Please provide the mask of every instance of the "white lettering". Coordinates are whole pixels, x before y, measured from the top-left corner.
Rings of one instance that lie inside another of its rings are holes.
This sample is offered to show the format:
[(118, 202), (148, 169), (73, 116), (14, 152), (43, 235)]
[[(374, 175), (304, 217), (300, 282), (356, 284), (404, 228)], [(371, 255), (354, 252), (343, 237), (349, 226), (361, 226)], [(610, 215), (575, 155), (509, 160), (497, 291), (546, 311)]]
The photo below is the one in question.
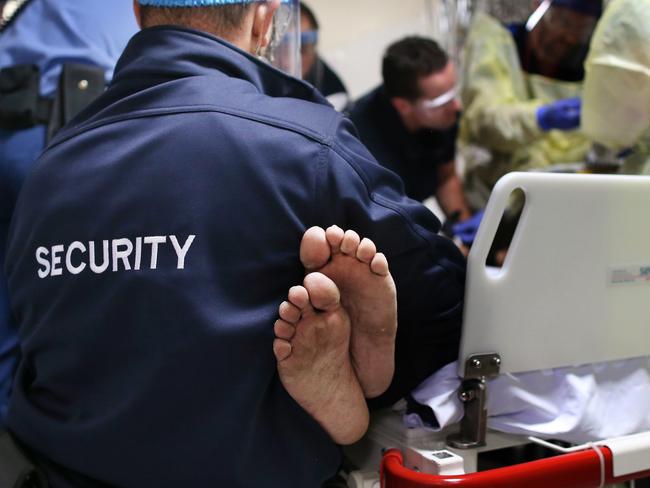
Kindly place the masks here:
[(181, 270), (185, 268), (185, 260), (187, 253), (193, 242), (196, 236), (194, 235), (189, 235), (185, 243), (181, 249), (180, 245), (175, 235), (169, 236), (178, 258), (178, 262), (177, 269)]
[(77, 250), (82, 253), (86, 253), (86, 247), (83, 243), (79, 242), (73, 242), (69, 247), (66, 253), (66, 267), (69, 273), (76, 275), (81, 273), (85, 269), (87, 265), (83, 262), (78, 266), (73, 266), (71, 258), (74, 251)]
[[(129, 239), (123, 238), (121, 239), (116, 239), (112, 241), (113, 272), (117, 272), (119, 268), (119, 260), (122, 260), (123, 265), (125, 270), (129, 271), (131, 268), (128, 258), (131, 254), (133, 250), (133, 244)], [(120, 247), (126, 248), (123, 250), (119, 250)]]
[(46, 278), (50, 273), (50, 264), (48, 260), (43, 257), (49, 255), (49, 250), (44, 247), (39, 247), (36, 251), (36, 259), (39, 264), (44, 267), (42, 269), (38, 269), (38, 275), (40, 279)]
[[(141, 271), (144, 259), (144, 265), (146, 270), (146, 254), (148, 250), (143, 247), (150, 246), (150, 269), (155, 271), (158, 267), (158, 260), (160, 252), (169, 252), (168, 239), (177, 255), (177, 270), (185, 270), (190, 250), (197, 236), (189, 234), (182, 244), (176, 234), (167, 236), (149, 236), (96, 241), (74, 241), (70, 244), (38, 247), (35, 252), (37, 276), (41, 279), (65, 274), (76, 275), (90, 271), (99, 275), (111, 270), (115, 272), (124, 271)], [(102, 257), (98, 256), (100, 245)], [(165, 266), (174, 264), (165, 262)]]
[(105, 272), (108, 268), (109, 264), (109, 240), (103, 240), (103, 260), (101, 266), (96, 265), (95, 252), (95, 243), (90, 241), (89, 246), (89, 253), (90, 267), (92, 271), (96, 274), (101, 274)]
[(152, 249), (151, 252), (151, 262), (150, 269), (154, 270), (157, 269), (158, 249), (158, 245), (166, 242), (166, 236), (154, 236), (150, 237), (144, 237), (144, 245), (151, 244)]
[(137, 237), (136, 240), (135, 253), (135, 257), (134, 270), (140, 270), (141, 266), (142, 248), (142, 237)]
[(50, 276), (59, 276), (63, 274), (63, 269), (57, 266), (61, 264), (61, 258), (58, 254), (62, 253), (65, 249), (63, 245), (57, 245), (52, 247), (51, 256), (51, 272)]

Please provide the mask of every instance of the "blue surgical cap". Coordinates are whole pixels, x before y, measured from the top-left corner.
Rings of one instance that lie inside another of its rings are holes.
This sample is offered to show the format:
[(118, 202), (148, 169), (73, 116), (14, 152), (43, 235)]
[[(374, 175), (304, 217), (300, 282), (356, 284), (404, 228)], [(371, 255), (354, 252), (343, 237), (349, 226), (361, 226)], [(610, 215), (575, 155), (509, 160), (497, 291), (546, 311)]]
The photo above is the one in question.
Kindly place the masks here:
[(596, 17), (600, 17), (603, 11), (602, 0), (553, 0), (552, 5), (554, 6), (563, 7), (582, 13)]

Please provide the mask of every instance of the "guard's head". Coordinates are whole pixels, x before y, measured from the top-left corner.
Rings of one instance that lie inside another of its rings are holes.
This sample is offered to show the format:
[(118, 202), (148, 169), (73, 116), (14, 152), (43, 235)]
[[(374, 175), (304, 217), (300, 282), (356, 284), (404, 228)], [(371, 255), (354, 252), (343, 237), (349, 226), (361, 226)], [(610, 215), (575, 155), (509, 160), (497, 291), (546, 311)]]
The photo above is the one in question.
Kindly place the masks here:
[(408, 37), (389, 46), (384, 56), (382, 69), (385, 92), (408, 130), (413, 131), (426, 128), (442, 130), (450, 128), (456, 123), (460, 109), (460, 103), (457, 96), (457, 76), (454, 64), (436, 42), (430, 39), (421, 37)]
[[(164, 25), (174, 25), (186, 27), (206, 32), (226, 40), (249, 53), (263, 55), (273, 62), (278, 55), (298, 59), (299, 13), (298, 0), (134, 0), (134, 10), (139, 23), (142, 28)], [(289, 62), (285, 58), (274, 64), (294, 74), (300, 62), (291, 60), (292, 66), (286, 68), (281, 64)], [(287, 47), (288, 40), (292, 41), (291, 46)], [(290, 51), (295, 48), (295, 53)]]
[(134, 0), (134, 7), (137, 19), (142, 28), (164, 25), (178, 25), (204, 31), (229, 41), (249, 52), (253, 52), (258, 47), (262, 47), (268, 44), (269, 36), (273, 15), (281, 0), (262, 2), (245, 1), (235, 2), (223, 0)]

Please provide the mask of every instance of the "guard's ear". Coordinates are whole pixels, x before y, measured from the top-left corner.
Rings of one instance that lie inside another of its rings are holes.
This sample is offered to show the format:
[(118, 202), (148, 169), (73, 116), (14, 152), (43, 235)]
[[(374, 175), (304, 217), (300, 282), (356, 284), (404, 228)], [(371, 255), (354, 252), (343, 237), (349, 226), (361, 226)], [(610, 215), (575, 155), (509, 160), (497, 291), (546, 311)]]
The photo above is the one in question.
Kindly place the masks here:
[(138, 2), (138, 0), (133, 0), (133, 8), (136, 20), (137, 23), (140, 28), (142, 28), (141, 15), (141, 11), (140, 6)]
[(276, 11), (280, 7), (281, 0), (270, 0), (256, 6), (252, 29), (252, 36), (254, 43), (258, 48), (268, 46), (271, 38), (271, 29), (273, 17)]

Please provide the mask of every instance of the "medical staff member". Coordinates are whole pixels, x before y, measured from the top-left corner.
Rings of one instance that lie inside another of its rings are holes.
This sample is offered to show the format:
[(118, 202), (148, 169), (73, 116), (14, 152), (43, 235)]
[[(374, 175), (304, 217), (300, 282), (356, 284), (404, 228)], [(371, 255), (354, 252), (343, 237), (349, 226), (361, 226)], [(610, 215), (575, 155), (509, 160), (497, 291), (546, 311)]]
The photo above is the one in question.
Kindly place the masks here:
[(318, 54), (318, 45), (320, 30), (320, 25), (312, 9), (302, 1), (300, 5), (301, 23), (301, 52), (302, 74), (303, 79), (310, 83), (320, 91), (337, 110), (342, 110), (349, 104), (349, 96), (346, 88), (339, 76)]
[(307, 227), (337, 225), (371, 238), (386, 255), (399, 293), (395, 375), (389, 390), (373, 404), (391, 405), (431, 373), (457, 357), (464, 283), (464, 260), (452, 242), (438, 235), (440, 224), (427, 209), (404, 195), (397, 177), (380, 166), (355, 136), (352, 124), (333, 109), (313, 87), (267, 64), (280, 62), (299, 78), (300, 66), (290, 60), (291, 47), (299, 60), (298, 1), (280, 1), (184, 0), (138, 0), (138, 13), (144, 29), (131, 40), (116, 67), (113, 83), (104, 94), (53, 140), (24, 185), (14, 216), (8, 250), (8, 282), (13, 309), (20, 324), (22, 356), (7, 421), (8, 427), (35, 457), (54, 486), (189, 486), (315, 488), (337, 471), (341, 460), (339, 448), (281, 385), (272, 348), (278, 307), (287, 297), (287, 290), (304, 279), (298, 245)]
[(547, 167), (554, 164), (584, 161), (590, 142), (577, 130), (580, 125), (582, 80), (584, 76), (583, 64), (588, 50), (590, 38), (602, 11), (602, 0), (542, 0), (525, 25), (517, 25), (506, 28), (495, 19), (483, 13), (477, 15), (470, 29), (465, 49), (462, 98), (464, 111), (461, 127), (461, 152), (466, 165), (465, 180), (466, 190), (471, 206), (484, 207), (495, 182), (508, 171)]
[(650, 175), (650, 0), (614, 0), (609, 5), (595, 32), (587, 61), (584, 94), (585, 105), (582, 122), (582, 130), (590, 139), (617, 152), (628, 149), (621, 172), (627, 174), (639, 174)]
[[(462, 183), (456, 171), (456, 142), (461, 104), (458, 97), (456, 68), (448, 56), (434, 40), (420, 37), (408, 37), (389, 45), (382, 62), (383, 83), (357, 101), (351, 111), (350, 116), (357, 128), (362, 141), (381, 164), (398, 174), (404, 182), (406, 192), (409, 197), (421, 201), (435, 195), (446, 216), (456, 221), (467, 221), (472, 215), (463, 191)], [(476, 232), (480, 218), (473, 223), (468, 222), (460, 229), (466, 242), (470, 244)]]
[[(98, 0), (28, 0), (22, 3), (10, 0), (4, 4), (3, 26), (0, 30), (0, 144), (0, 428), (4, 423), (13, 376), (19, 352), (16, 327), (9, 309), (4, 268), (7, 233), (17, 196), (25, 178), (46, 143), (47, 127), (53, 108), (51, 102), (57, 91), (63, 66), (70, 62), (100, 67), (105, 73), (106, 81), (110, 80), (114, 65), (128, 40), (138, 30), (129, 0), (115, 0), (109, 3)], [(22, 100), (38, 100), (38, 112), (18, 120), (16, 113), (25, 114), (24, 108), (15, 106), (18, 97)]]

